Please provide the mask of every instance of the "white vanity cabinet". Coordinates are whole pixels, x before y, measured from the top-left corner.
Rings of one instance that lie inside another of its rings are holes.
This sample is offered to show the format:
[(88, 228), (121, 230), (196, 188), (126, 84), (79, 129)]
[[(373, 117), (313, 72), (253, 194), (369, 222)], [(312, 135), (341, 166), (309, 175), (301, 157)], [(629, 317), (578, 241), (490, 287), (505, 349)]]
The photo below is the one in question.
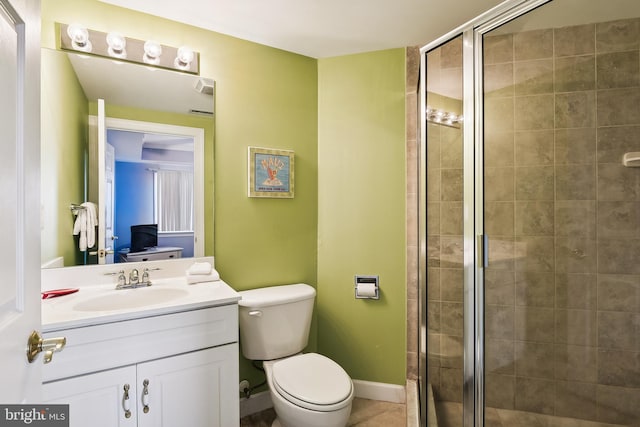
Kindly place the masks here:
[(165, 427), (239, 427), (237, 304), (220, 306), (92, 326), (47, 332), (44, 337), (62, 335), (67, 337), (67, 347), (61, 352), (55, 354), (52, 362), (44, 367), (43, 397), (45, 402), (70, 404), (70, 426), (75, 427), (113, 427), (118, 426)]

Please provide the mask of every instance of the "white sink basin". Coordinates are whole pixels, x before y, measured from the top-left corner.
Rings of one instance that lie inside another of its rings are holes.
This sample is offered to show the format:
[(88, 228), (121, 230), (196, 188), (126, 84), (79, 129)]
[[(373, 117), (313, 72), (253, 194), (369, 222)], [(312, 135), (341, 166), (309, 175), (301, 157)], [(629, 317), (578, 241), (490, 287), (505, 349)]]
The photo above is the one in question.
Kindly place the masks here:
[(123, 310), (160, 304), (179, 299), (188, 295), (188, 291), (183, 289), (146, 287), (142, 288), (121, 290), (115, 290), (93, 297), (79, 301), (73, 306), (73, 310), (89, 312), (99, 311)]

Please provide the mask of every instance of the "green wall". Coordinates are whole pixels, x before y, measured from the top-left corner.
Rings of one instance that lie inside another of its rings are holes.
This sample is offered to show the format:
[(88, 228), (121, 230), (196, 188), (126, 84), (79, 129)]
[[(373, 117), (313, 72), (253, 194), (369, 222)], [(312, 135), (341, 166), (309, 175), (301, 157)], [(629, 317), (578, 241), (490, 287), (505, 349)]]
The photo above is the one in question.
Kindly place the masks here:
[[(352, 378), (387, 383), (404, 384), (406, 376), (406, 324), (405, 151), (405, 49), (390, 50), (319, 60), (318, 70), (319, 104), (319, 182), (318, 241), (318, 350), (342, 365)], [(356, 274), (380, 276), (381, 300), (358, 300), (354, 298), (354, 278)]]
[(75, 219), (68, 206), (73, 203), (78, 204), (84, 202), (84, 173), (88, 124), (88, 107), (87, 100), (67, 57), (50, 50), (43, 50), (41, 60), (42, 67), (51, 71), (41, 76), (41, 121), (42, 125), (41, 140), (41, 157), (42, 161), (41, 176), (42, 209), (41, 230), (41, 262), (49, 261), (62, 255), (65, 265), (74, 265), (80, 260), (81, 254), (78, 250), (73, 235), (73, 227)]
[[(335, 359), (356, 379), (405, 384), (405, 333), (404, 123), (404, 49), (318, 60), (90, 0), (42, 0), (42, 42), (45, 47), (55, 48), (54, 22), (80, 22), (97, 31), (117, 30), (128, 36), (140, 39), (153, 38), (164, 44), (177, 46), (185, 44), (200, 52), (201, 75), (216, 80), (213, 147), (207, 137), (206, 156), (207, 255), (215, 255), (217, 267), (225, 281), (238, 290), (285, 283), (306, 282), (318, 289), (317, 305), (308, 350), (317, 350)], [(247, 198), (247, 146), (295, 150), (295, 198), (282, 200)], [(380, 274), (383, 292), (381, 301), (366, 301), (353, 299), (353, 274)], [(254, 385), (263, 378), (242, 357), (240, 378), (248, 378)], [(108, 108), (107, 115), (125, 114)]]

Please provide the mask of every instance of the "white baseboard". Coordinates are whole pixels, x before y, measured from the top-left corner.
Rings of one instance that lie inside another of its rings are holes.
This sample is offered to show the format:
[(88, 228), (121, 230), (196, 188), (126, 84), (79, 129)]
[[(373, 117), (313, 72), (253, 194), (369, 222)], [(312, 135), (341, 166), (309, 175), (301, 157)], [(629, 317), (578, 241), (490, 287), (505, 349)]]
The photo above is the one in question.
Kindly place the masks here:
[(406, 397), (405, 386), (393, 384), (374, 382), (359, 380), (352, 380), (355, 388), (355, 397), (397, 403), (406, 403)]
[[(391, 384), (358, 380), (352, 380), (354, 385), (355, 397), (397, 403), (405, 403), (406, 399), (405, 387), (400, 385)], [(249, 399), (245, 398), (240, 398), (240, 416), (242, 417), (256, 413), (273, 407), (269, 390), (254, 394)]]
[(256, 413), (274, 407), (271, 399), (269, 390), (268, 390), (251, 395), (250, 399), (244, 398), (240, 398), (240, 417), (242, 417)]

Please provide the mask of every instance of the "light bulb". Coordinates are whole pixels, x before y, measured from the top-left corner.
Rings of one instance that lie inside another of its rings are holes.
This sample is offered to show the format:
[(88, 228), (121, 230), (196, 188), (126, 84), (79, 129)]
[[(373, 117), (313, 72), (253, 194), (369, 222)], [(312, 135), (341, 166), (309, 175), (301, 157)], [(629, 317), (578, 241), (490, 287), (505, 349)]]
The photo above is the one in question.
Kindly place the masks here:
[(158, 65), (160, 61), (160, 57), (162, 53), (162, 48), (160, 44), (154, 41), (147, 41), (144, 45), (144, 49), (143, 62), (154, 65)]
[(188, 70), (194, 58), (194, 52), (190, 48), (183, 46), (178, 49), (174, 64), (178, 68), (184, 70)]
[(67, 33), (71, 40), (72, 45), (73, 49), (86, 52), (91, 52), (92, 48), (92, 45), (89, 39), (89, 33), (86, 27), (76, 23), (68, 26), (67, 29)]
[(108, 52), (110, 56), (118, 58), (126, 58), (127, 55), (126, 50), (126, 38), (120, 34), (116, 32), (111, 32), (107, 34), (106, 39), (108, 46)]

